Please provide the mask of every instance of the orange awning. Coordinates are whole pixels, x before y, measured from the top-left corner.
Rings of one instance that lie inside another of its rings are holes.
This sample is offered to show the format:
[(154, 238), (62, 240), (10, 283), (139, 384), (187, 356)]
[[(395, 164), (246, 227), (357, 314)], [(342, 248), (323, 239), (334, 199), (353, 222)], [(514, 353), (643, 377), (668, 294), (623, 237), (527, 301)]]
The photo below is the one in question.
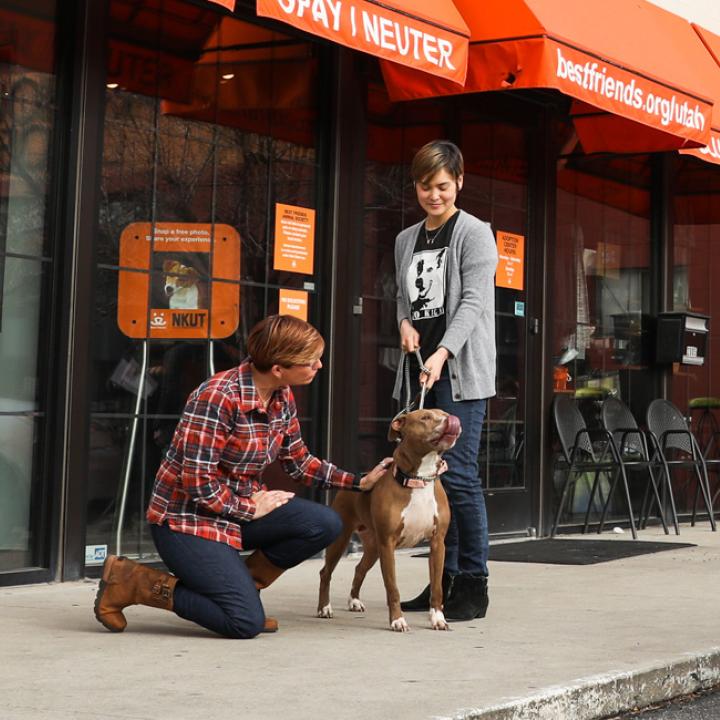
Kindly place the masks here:
[(234, 11), (235, 7), (235, 0), (208, 0), (209, 2), (217, 4), (227, 9), (232, 12)]
[(469, 28), (451, 0), (257, 0), (257, 14), (287, 23), (299, 29), (335, 42), (421, 71), (450, 81), (453, 87), (464, 84), (467, 68)]
[[(664, 150), (705, 145), (709, 140), (712, 101), (708, 98), (709, 79), (715, 74), (711, 59), (687, 21), (644, 0), (586, 0), (572, 3), (560, 0), (454, 0), (472, 30), (467, 80), (462, 90), (437, 78), (427, 78), (390, 62), (381, 63), (392, 100), (405, 100), (466, 92), (539, 88), (555, 89), (583, 104), (572, 109), (581, 118), (576, 124), (584, 148), (614, 150), (613, 145), (620, 144), (620, 150)], [(596, 117), (591, 120), (586, 108), (594, 109)]]
[(711, 135), (707, 146), (702, 148), (682, 151), (684, 153), (691, 154), (709, 162), (720, 164), (720, 37), (709, 31), (693, 23), (693, 27), (717, 66), (717, 71), (712, 83), (708, 85), (708, 91), (712, 93), (716, 103), (713, 107), (711, 122)]
[(177, 102), (174, 98), (162, 99), (161, 113), (239, 128), (245, 131), (268, 135), (300, 145), (312, 146), (316, 130), (315, 88), (317, 73), (317, 60), (313, 54), (311, 44), (303, 39), (293, 39), (276, 31), (224, 15), (208, 37), (191, 74), (184, 78), (189, 100)]
[(21, 66), (34, 71), (53, 73), (55, 64), (55, 28), (54, 5), (47, 2), (27, 13), (0, 8), (0, 63)]

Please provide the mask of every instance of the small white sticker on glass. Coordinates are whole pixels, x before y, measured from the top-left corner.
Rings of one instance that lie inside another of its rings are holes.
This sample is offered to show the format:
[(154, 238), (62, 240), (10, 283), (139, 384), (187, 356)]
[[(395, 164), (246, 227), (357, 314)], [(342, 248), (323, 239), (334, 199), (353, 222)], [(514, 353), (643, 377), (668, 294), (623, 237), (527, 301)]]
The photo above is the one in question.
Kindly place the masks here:
[(103, 563), (107, 556), (107, 544), (102, 545), (86, 545), (85, 550), (85, 564)]

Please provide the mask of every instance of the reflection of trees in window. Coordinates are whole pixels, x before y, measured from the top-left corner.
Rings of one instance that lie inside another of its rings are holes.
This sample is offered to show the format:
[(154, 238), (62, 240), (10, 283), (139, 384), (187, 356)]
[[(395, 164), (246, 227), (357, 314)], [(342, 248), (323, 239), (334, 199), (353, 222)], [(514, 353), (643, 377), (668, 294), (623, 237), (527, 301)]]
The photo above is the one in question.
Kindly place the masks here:
[(315, 206), (315, 149), (236, 129), (155, 113), (151, 118), (148, 99), (137, 95), (108, 93), (104, 151), (102, 201), (100, 213), (101, 241), (100, 254), (116, 263), (118, 239), (123, 228), (129, 223), (142, 220), (227, 223), (239, 230), (243, 244), (243, 277), (262, 278), (267, 247), (267, 223), (272, 221), (272, 201)]
[[(4, 188), (0, 200), (0, 299), (8, 300), (12, 293), (31, 308), (38, 298), (29, 293), (40, 293), (40, 281), (27, 282), (25, 263), (7, 262), (4, 253), (17, 252), (39, 255), (43, 252), (45, 232), (45, 213), (51, 114), (52, 77), (41, 73), (31, 73), (0, 65), (0, 187)], [(38, 268), (35, 274), (41, 274)]]
[(0, 171), (9, 181), (9, 191), (13, 196), (32, 195), (44, 195), (47, 179), (47, 161), (49, 141), (50, 81), (38, 73), (31, 75), (25, 74), (15, 79), (11, 73), (0, 76)]

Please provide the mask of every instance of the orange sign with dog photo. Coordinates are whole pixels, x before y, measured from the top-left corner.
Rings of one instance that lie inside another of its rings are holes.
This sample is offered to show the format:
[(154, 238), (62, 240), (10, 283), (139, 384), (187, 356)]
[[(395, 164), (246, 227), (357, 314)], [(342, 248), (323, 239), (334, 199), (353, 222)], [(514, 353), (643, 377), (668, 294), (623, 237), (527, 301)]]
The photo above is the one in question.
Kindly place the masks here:
[(228, 225), (215, 224), (159, 222), (154, 224), (141, 222), (128, 225), (120, 236), (120, 267), (118, 287), (118, 326), (125, 335), (134, 338), (225, 338), (235, 331), (239, 322), (240, 237), (236, 230)]

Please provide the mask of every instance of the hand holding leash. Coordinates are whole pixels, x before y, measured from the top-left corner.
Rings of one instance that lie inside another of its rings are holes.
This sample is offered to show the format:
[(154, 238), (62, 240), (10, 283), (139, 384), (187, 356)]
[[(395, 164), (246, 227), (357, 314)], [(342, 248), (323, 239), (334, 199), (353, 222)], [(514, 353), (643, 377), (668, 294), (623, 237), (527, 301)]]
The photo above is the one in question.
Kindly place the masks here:
[[(420, 384), (425, 387), (426, 391), (430, 390), (434, 384), (439, 378), (448, 356), (448, 352), (445, 348), (441, 347), (427, 359), (424, 366), (420, 363), (421, 367)], [(426, 377), (422, 378), (424, 374)]]
[[(410, 371), (409, 352), (405, 352), (401, 358), (401, 367), (404, 377), (406, 403), (404, 407), (393, 417), (392, 421), (405, 414), (417, 409), (424, 409), (425, 394), (427, 389), (424, 383), (420, 384), (420, 392), (413, 400), (410, 379)], [(419, 347), (412, 352), (415, 352), (421, 372), (430, 375), (430, 370), (424, 365)], [(402, 403), (402, 393), (400, 400)]]
[(407, 353), (414, 352), (420, 349), (420, 337), (418, 332), (412, 325), (409, 320), (404, 319), (400, 325), (401, 345), (402, 350)]

